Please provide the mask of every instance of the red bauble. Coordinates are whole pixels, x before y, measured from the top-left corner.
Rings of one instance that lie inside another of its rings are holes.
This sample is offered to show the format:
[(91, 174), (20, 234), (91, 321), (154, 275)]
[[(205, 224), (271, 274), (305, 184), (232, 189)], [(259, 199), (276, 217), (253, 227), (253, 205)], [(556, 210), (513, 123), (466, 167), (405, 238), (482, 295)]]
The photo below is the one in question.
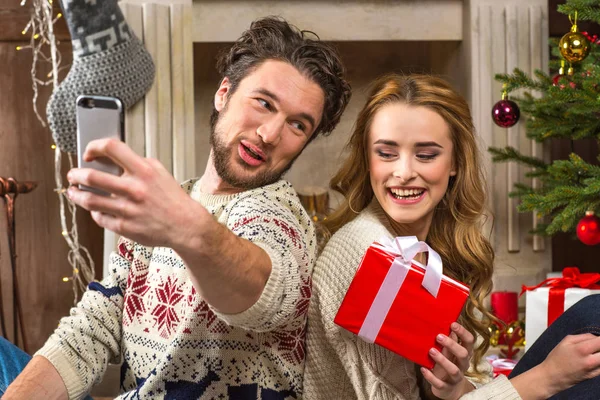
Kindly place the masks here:
[(520, 111), (518, 106), (515, 102), (510, 100), (505, 99), (497, 102), (494, 106), (492, 110), (492, 116), (495, 123), (499, 126), (504, 128), (508, 128), (513, 126), (519, 121), (520, 115)]
[[(559, 83), (560, 78), (566, 77), (563, 75), (557, 74), (552, 78), (553, 82), (553, 86), (558, 86), (561, 88), (559, 89), (564, 89), (566, 87), (564, 83), (565, 81), (562, 83)], [(576, 87), (576, 83), (572, 81), (568, 81), (571, 88), (575, 89)]]
[(552, 79), (553, 83), (553, 86), (557, 86), (558, 84), (559, 79), (564, 76), (560, 74), (556, 74)]
[(576, 229), (577, 235), (581, 242), (587, 245), (595, 245), (600, 243), (600, 219), (593, 214), (595, 213), (588, 211), (585, 216), (579, 222)]

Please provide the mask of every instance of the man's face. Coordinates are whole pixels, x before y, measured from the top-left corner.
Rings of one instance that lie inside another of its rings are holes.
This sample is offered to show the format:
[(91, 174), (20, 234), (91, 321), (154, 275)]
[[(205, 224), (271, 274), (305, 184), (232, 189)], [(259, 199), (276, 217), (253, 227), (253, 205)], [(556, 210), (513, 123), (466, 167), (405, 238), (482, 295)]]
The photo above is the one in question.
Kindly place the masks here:
[(263, 186), (277, 181), (291, 166), (295, 158), (299, 155), (321, 121), (324, 104), (324, 94), (319, 85), (304, 76), (294, 67), (284, 61), (268, 60), (263, 63), (241, 81), (232, 95), (231, 85), (227, 77), (223, 80), (215, 96), (215, 107), (219, 114), (218, 119), (211, 133), (212, 156), (215, 168), (221, 179), (231, 186), (242, 189), (249, 189)]

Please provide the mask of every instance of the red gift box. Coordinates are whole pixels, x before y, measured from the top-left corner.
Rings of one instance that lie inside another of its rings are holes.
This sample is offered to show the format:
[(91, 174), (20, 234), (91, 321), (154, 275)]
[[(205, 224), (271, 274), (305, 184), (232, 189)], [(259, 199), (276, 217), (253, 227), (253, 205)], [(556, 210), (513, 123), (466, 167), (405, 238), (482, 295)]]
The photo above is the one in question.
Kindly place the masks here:
[(493, 369), (493, 378), (495, 378), (501, 374), (507, 376), (509, 376), (512, 371), (516, 365), (517, 361), (510, 359), (494, 359), (496, 360), (491, 360), (491, 364)]
[[(437, 343), (436, 336), (441, 333), (449, 335), (451, 322), (457, 321), (469, 293), (468, 287), (443, 275), (441, 257), (425, 243), (417, 241), (417, 237), (399, 237), (394, 239), (384, 238), (369, 247), (351, 283), (334, 320), (336, 324), (360, 336), (365, 341), (378, 344), (426, 368), (433, 368), (434, 364), (428, 353), (433, 346), (441, 352), (442, 346)], [(417, 253), (429, 251), (427, 268), (413, 260)]]

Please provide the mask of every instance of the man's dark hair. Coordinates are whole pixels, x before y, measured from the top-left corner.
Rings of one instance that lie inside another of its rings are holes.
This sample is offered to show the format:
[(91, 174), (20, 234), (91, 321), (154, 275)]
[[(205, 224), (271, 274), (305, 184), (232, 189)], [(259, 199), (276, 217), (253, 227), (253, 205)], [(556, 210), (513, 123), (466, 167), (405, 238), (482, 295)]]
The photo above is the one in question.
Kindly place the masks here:
[[(267, 17), (253, 22), (250, 27), (230, 48), (219, 55), (217, 61), (217, 69), (222, 78), (227, 77), (231, 84), (230, 93), (233, 94), (242, 80), (267, 60), (279, 60), (284, 61), (295, 67), (301, 73), (319, 85), (324, 93), (325, 99), (322, 119), (311, 138), (312, 141), (321, 132), (325, 135), (329, 134), (337, 125), (343, 112), (349, 101), (351, 94), (351, 87), (344, 77), (344, 68), (338, 53), (332, 46), (319, 40), (317, 35), (308, 31), (302, 31), (281, 18), (275, 17)], [(213, 108), (210, 123), (213, 130), (218, 117), (218, 112)]]

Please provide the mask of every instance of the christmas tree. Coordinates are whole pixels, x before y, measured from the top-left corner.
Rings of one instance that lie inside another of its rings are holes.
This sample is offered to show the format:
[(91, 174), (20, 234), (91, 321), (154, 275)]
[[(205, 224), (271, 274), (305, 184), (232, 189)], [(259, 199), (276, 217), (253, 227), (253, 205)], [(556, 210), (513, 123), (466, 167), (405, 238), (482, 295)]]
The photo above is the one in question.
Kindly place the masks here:
[[(526, 118), (527, 137), (539, 142), (562, 138), (573, 140), (591, 138), (600, 143), (600, 40), (587, 32), (578, 32), (577, 21), (589, 21), (600, 25), (600, 0), (567, 0), (566, 4), (559, 5), (557, 10), (572, 21), (572, 29), (559, 40), (551, 39), (553, 57), (549, 66), (551, 71), (559, 71), (555, 76), (537, 70), (534, 77), (530, 77), (521, 70), (515, 69), (512, 74), (497, 74), (496, 79), (504, 84), (505, 95), (517, 89), (526, 89), (521, 96), (498, 102), (493, 111), (493, 118), (498, 125), (506, 127), (513, 125), (519, 119), (519, 108)], [(595, 216), (600, 214), (600, 166), (588, 163), (572, 152), (568, 159), (558, 160), (548, 163), (541, 159), (527, 156), (510, 147), (489, 149), (495, 162), (515, 161), (532, 168), (525, 176), (538, 179), (541, 184), (537, 187), (519, 183), (509, 195), (520, 198), (519, 212), (535, 212), (545, 220), (534, 233), (552, 235), (558, 232), (576, 232), (582, 242), (591, 245), (600, 243), (600, 220)]]

